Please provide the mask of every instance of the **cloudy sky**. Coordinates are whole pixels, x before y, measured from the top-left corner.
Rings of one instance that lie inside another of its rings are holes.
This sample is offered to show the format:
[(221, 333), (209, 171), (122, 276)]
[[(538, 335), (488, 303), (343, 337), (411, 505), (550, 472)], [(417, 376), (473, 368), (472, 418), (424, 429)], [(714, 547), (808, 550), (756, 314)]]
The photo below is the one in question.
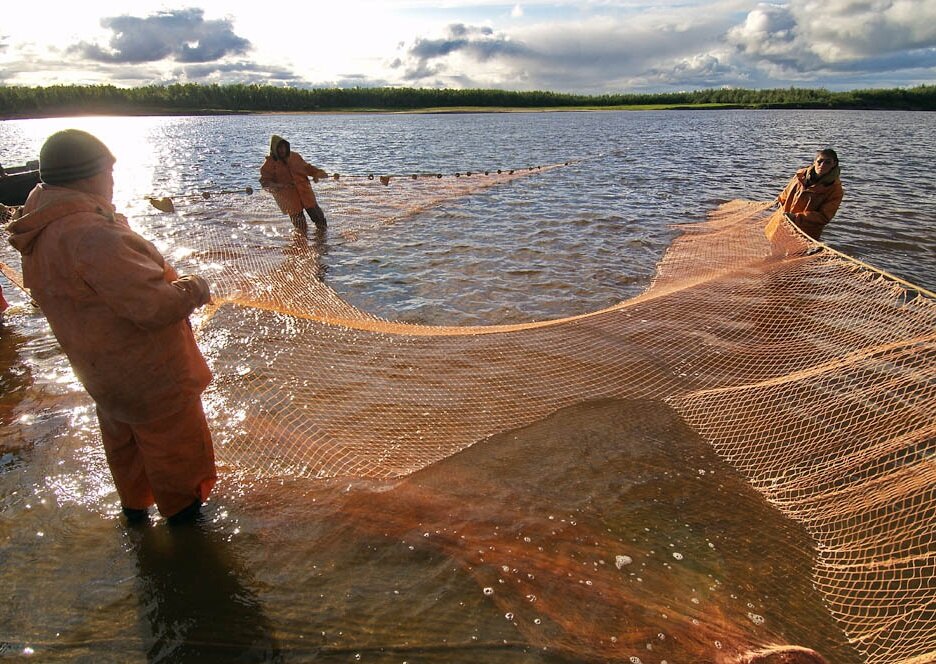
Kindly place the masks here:
[(126, 86), (180, 82), (217, 83), (260, 83), (301, 87), (398, 86), (545, 90), (586, 93), (675, 91), (714, 87), (824, 87), (834, 90), (936, 84), (936, 0), (790, 0), (767, 3), (745, 0), (700, 1), (592, 0), (503, 3), (485, 0), (308, 0), (304, 3), (185, 0), (169, 4), (144, 0), (47, 1), (14, 0), (6, 2), (0, 18), (0, 85), (111, 84)]

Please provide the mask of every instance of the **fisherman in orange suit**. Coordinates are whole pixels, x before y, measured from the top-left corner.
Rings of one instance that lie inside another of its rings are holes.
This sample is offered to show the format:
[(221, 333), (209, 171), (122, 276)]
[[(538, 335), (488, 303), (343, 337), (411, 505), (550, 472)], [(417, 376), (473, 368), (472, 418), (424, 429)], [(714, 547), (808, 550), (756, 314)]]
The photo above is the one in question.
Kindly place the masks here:
[(317, 180), (328, 176), (325, 171), (309, 164), (298, 153), (291, 151), (290, 143), (278, 135), (273, 135), (271, 139), (270, 151), (260, 170), (260, 185), (272, 193), (282, 212), (288, 215), (297, 229), (306, 231), (305, 211), (315, 224), (318, 230), (324, 230), (327, 224), (324, 213), (319, 205), (309, 180), (310, 176)]
[(839, 160), (834, 150), (827, 148), (817, 152), (814, 162), (809, 166), (798, 171), (779, 195), (776, 200), (794, 224), (814, 239), (818, 240), (824, 228), (837, 212), (843, 197), (843, 190), (840, 178)]
[(41, 309), (79, 380), (94, 400), (108, 462), (127, 521), (144, 521), (152, 504), (173, 524), (195, 517), (216, 481), (213, 447), (200, 397), (212, 375), (196, 344), (188, 316), (211, 299), (208, 283), (199, 276), (179, 276), (152, 244), (131, 229), (124, 216), (116, 213), (113, 204), (113, 155), (99, 139), (86, 132), (69, 129), (49, 136), (40, 153), (40, 184), (33, 189), (21, 211), (8, 226), (13, 246), (22, 254), (23, 282)]

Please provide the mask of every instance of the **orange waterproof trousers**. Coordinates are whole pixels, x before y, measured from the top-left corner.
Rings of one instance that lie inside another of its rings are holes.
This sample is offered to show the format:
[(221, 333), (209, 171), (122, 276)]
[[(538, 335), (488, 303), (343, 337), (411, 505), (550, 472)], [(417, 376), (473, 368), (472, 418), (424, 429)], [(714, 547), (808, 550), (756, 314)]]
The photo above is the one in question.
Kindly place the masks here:
[(98, 408), (97, 413), (107, 459), (123, 508), (144, 509), (155, 503), (163, 516), (170, 517), (198, 500), (204, 503), (217, 479), (211, 436), (202, 407), (200, 396), (195, 396), (182, 410), (153, 421), (130, 424), (113, 419)]

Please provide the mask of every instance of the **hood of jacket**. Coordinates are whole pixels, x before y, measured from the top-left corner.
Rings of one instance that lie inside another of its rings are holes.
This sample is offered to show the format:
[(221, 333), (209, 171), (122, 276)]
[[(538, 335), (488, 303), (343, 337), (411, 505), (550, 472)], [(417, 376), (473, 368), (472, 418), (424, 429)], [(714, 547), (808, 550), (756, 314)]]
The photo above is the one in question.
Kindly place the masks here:
[(807, 188), (815, 185), (830, 186), (836, 182), (840, 177), (840, 167), (837, 163), (835, 167), (820, 177), (816, 171), (813, 164), (801, 170), (801, 180)]
[(101, 197), (64, 187), (41, 183), (33, 189), (24, 205), (14, 218), (6, 227), (11, 245), (24, 255), (30, 254), (35, 241), (51, 223), (60, 223), (68, 216), (79, 213), (96, 213), (109, 220), (114, 220), (115, 214), (113, 206)]
[(284, 143), (286, 147), (287, 151), (287, 159), (290, 151), (290, 143), (282, 137), (277, 135), (273, 135), (271, 139), (270, 146), (270, 156), (274, 159), (279, 159), (277, 153), (277, 148), (280, 143)]

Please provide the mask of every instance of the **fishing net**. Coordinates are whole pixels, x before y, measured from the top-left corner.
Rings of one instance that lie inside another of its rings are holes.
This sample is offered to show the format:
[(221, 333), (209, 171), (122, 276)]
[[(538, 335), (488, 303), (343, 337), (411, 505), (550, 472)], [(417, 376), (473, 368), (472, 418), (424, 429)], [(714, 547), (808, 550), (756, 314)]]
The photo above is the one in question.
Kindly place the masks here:
[[(683, 225), (645, 293), (602, 311), (560, 320), (501, 326), (441, 327), (394, 322), (354, 308), (318, 278), (315, 238), (283, 246), (282, 237), (259, 237), (210, 226), (186, 230), (185, 243), (159, 238), (181, 270), (203, 273), (213, 281), (216, 303), (201, 322), (200, 335), (216, 377), (206, 396), (220, 459), (229, 466), (261, 477), (358, 478), (398, 487), (346, 508), (378, 529), (405, 532), (407, 519), (394, 515), (419, 513), (422, 522), (438, 524), (433, 541), (486, 586), (527, 568), (495, 597), (510, 616), (519, 616), (533, 595), (546, 622), (517, 622), (527, 640), (591, 661), (642, 661), (634, 652), (700, 653), (702, 645), (666, 651), (663, 631), (652, 624), (622, 626), (621, 569), (630, 562), (614, 554), (618, 543), (595, 523), (588, 535), (504, 505), (499, 524), (525, 522), (527, 528), (514, 547), (495, 551), (489, 534), (447, 528), (473, 499), (452, 489), (426, 497), (427, 487), (410, 481), (416, 472), (511, 430), (534, 425), (569, 407), (615, 400), (633, 407), (620, 417), (630, 422), (653, 420), (682, 440), (696, 435), (741, 475), (748, 490), (804, 528), (812, 556), (812, 586), (855, 652), (825, 653), (833, 661), (936, 662), (936, 361), (936, 305), (931, 294), (869, 268), (807, 238), (765, 203), (735, 200), (712, 211), (705, 222)], [(350, 240), (379, 226), (534, 170), (444, 178), (358, 178), (322, 182), (331, 224)], [(746, 647), (788, 642), (742, 610), (738, 615), (704, 605), (680, 612), (659, 607), (664, 619), (695, 628), (714, 655), (700, 661), (729, 661)], [(587, 584), (553, 563), (555, 550), (568, 559), (591, 560)], [(628, 590), (628, 602), (658, 606), (661, 599), (647, 587), (645, 597)], [(737, 504), (752, 504), (741, 487), (725, 497), (726, 509)], [(534, 543), (550, 539), (550, 556)], [(730, 626), (752, 621), (744, 635)]]

